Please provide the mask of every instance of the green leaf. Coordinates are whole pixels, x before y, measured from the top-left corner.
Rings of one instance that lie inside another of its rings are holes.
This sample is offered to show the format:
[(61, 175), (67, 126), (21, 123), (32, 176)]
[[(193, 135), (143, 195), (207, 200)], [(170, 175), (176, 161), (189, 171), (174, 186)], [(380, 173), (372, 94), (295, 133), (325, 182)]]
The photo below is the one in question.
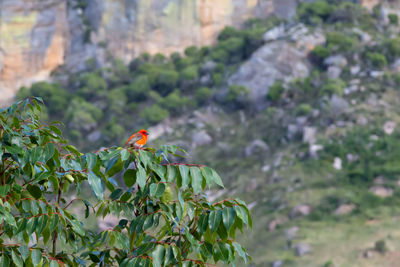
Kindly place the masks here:
[(46, 162), (51, 158), (53, 157), (55, 150), (55, 145), (52, 143), (47, 143), (44, 147), (44, 162)]
[(59, 216), (56, 214), (54, 214), (51, 218), (50, 222), (49, 227), (50, 232), (53, 232), (57, 226), (59, 221)]
[(158, 183), (156, 184), (151, 184), (150, 187), (150, 195), (157, 198), (162, 196), (165, 190), (165, 184), (163, 183)]
[(72, 230), (78, 234), (82, 236), (85, 236), (86, 233), (82, 226), (80, 222), (73, 220), (71, 222), (72, 226)]
[(213, 182), (222, 187), (224, 187), (223, 183), (220, 177), (217, 172), (212, 169), (208, 167), (202, 167), (201, 170), (206, 181), (207, 185), (209, 185), (210, 186)]
[(234, 224), (235, 218), (236, 213), (234, 208), (232, 207), (225, 207), (223, 210), (223, 223), (227, 231), (229, 231), (229, 230), (232, 226)]
[(232, 244), (235, 249), (235, 250), (238, 254), (244, 261), (246, 264), (247, 262), (247, 255), (243, 248), (241, 247), (239, 243), (235, 242), (232, 243)]
[(97, 176), (90, 170), (87, 175), (88, 179), (88, 182), (95, 194), (97, 198), (103, 200), (104, 188), (102, 184), (102, 180)]
[(57, 261), (53, 260), (51, 260), (50, 265), (50, 267), (59, 267), (59, 265)]
[(23, 265), (23, 261), (20, 255), (15, 252), (16, 251), (12, 250), (12, 259), (15, 265), (19, 267), (22, 267)]
[(223, 260), (226, 263), (229, 259), (229, 250), (226, 245), (225, 243), (219, 242), (214, 246), (214, 250), (215, 254), (217, 254), (219, 259)]
[(141, 188), (142, 189), (145, 187), (146, 183), (147, 176), (145, 171), (143, 167), (139, 164), (138, 166), (137, 177), (137, 182), (138, 184)]
[(214, 210), (216, 211), (211, 211), (209, 215), (208, 221), (211, 232), (215, 232), (217, 230), (222, 219), (222, 214), (221, 210)]
[(111, 193), (110, 197), (112, 200), (116, 200), (122, 195), (123, 191), (123, 190), (119, 188), (117, 189)]
[(203, 233), (207, 230), (208, 222), (208, 214), (201, 214), (199, 219), (198, 222), (198, 226), (201, 233)]
[(23, 244), (19, 247), (19, 251), (22, 257), (23, 261), (27, 261), (26, 260), (29, 256), (30, 252), (28, 247), (25, 245)]
[(129, 170), (126, 170), (123, 176), (124, 181), (126, 186), (129, 188), (133, 186), (135, 184), (136, 180), (136, 170), (131, 169), (127, 169)]
[(6, 197), (6, 196), (10, 191), (10, 185), (3, 185), (5, 186), (0, 186), (0, 196), (2, 197)]
[(174, 182), (176, 180), (177, 176), (177, 170), (176, 166), (170, 165), (168, 165), (167, 168), (167, 181), (170, 182)]
[(249, 217), (247, 212), (246, 209), (241, 206), (235, 206), (235, 210), (237, 215), (245, 224), (250, 226), (249, 223)]
[(141, 150), (139, 153), (139, 158), (140, 160), (143, 164), (146, 169), (148, 165), (151, 164), (153, 158), (153, 154), (152, 153), (147, 151)]
[(27, 187), (28, 192), (36, 199), (39, 199), (42, 195), (42, 191), (39, 186), (35, 185), (30, 185), (30, 183)]
[(7, 212), (4, 213), (5, 220), (7, 223), (8, 224), (14, 228), (17, 228), (16, 222), (14, 217), (11, 213)]
[(107, 163), (106, 173), (109, 177), (113, 176), (119, 172), (123, 169), (123, 163), (119, 155), (118, 155), (111, 160), (110, 160), (108, 164)]
[(50, 125), (49, 127), (53, 132), (59, 136), (62, 136), (62, 134), (61, 130), (54, 126)]
[(65, 149), (69, 152), (73, 154), (77, 157), (79, 157), (83, 155), (77, 148), (72, 145), (69, 145), (65, 146)]
[(130, 156), (130, 154), (128, 150), (127, 149), (123, 149), (121, 152), (121, 159), (122, 161), (126, 161)]
[(0, 256), (0, 267), (9, 267), (10, 265), (10, 261), (8, 257), (7, 256), (3, 254), (4, 255)]
[(165, 254), (165, 250), (164, 246), (160, 245), (157, 245), (156, 249), (152, 252), (153, 266), (156, 267), (161, 267), (163, 265)]
[(182, 187), (183, 189), (187, 187), (188, 186), (190, 182), (189, 179), (190, 179), (189, 174), (189, 168), (187, 166), (183, 165), (179, 165), (179, 170), (182, 180)]
[(34, 265), (35, 266), (39, 265), (41, 263), (42, 259), (42, 255), (40, 251), (41, 250), (35, 249), (33, 249), (31, 254), (32, 254), (31, 256), (32, 262)]
[(192, 186), (195, 194), (199, 194), (201, 192), (202, 176), (199, 168), (197, 167), (191, 167), (190, 170), (190, 175), (192, 179)]
[(97, 155), (93, 153), (89, 153), (87, 154), (86, 155), (86, 161), (89, 169), (93, 169), (96, 165), (97, 163)]

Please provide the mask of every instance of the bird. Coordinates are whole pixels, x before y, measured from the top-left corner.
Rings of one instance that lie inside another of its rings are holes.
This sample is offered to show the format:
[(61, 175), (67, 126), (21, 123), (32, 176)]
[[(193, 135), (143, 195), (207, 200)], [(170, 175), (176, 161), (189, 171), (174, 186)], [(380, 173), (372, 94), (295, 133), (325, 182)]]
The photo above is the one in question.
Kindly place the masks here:
[(129, 147), (127, 146), (134, 147), (135, 149), (139, 149), (141, 148), (145, 145), (147, 141), (147, 137), (149, 134), (146, 130), (142, 129), (140, 131), (130, 136), (125, 145), (125, 147)]

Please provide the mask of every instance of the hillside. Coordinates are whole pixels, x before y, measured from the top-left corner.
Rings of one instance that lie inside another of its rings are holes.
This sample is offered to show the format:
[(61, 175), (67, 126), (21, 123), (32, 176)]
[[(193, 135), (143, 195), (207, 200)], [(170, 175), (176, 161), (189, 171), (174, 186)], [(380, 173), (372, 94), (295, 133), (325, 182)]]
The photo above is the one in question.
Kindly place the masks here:
[(193, 160), (213, 167), (221, 173), (227, 187), (225, 191), (211, 192), (210, 197), (240, 196), (251, 206), (254, 219), (254, 230), (241, 238), (257, 266), (400, 266), (399, 222), (400, 186), (400, 109), (400, 55), (399, 20), (396, 11), (378, 5), (370, 10), (350, 1), (329, 0), (299, 4), (295, 19), (288, 21), (275, 17), (248, 20), (240, 27), (226, 27), (219, 33), (216, 45), (186, 48), (183, 55), (174, 52), (169, 56), (143, 53), (128, 64), (110, 55), (104, 67), (99, 67), (94, 59), (87, 59), (85, 72), (73, 73), (65, 65), (52, 74), (54, 83), (41, 82), (20, 90), (17, 97), (22, 98), (32, 94), (42, 96), (49, 106), (42, 114), (50, 120), (64, 121), (66, 136), (79, 147), (87, 151), (96, 149), (103, 145), (121, 145), (130, 133), (141, 128), (148, 128), (151, 134), (153, 147), (163, 143), (175, 144), (186, 149)]

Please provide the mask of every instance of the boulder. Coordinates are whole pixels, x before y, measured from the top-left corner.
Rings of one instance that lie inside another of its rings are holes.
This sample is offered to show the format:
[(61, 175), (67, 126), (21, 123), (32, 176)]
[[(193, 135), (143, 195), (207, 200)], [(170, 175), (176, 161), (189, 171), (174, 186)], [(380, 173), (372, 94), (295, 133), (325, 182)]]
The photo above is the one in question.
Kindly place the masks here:
[(352, 74), (353, 76), (358, 74), (360, 72), (361, 68), (359, 65), (354, 65), (356, 66), (352, 66), (350, 69), (351, 76)]
[(393, 189), (389, 188), (379, 185), (369, 188), (371, 189), (368, 190), (374, 194), (375, 195), (384, 198), (389, 197), (393, 195)]
[(278, 226), (283, 224), (286, 223), (287, 219), (288, 218), (277, 218), (275, 219), (274, 219), (268, 223), (268, 230), (271, 231), (275, 230)]
[(101, 136), (102, 136), (101, 131), (97, 130), (95, 131), (94, 131), (87, 136), (87, 140), (90, 142), (98, 142), (96, 141), (100, 140)]
[(334, 214), (337, 215), (345, 215), (350, 213), (357, 207), (353, 204), (344, 204), (340, 205), (335, 211)]
[(341, 170), (342, 168), (342, 162), (341, 158), (337, 157), (335, 157), (333, 165), (333, 168), (337, 170)]
[(217, 67), (217, 63), (213, 61), (208, 61), (205, 63), (204, 64), (201, 69), (204, 72), (211, 72)]
[(344, 99), (336, 95), (333, 95), (330, 100), (330, 108), (331, 112), (335, 115), (339, 115), (347, 111), (349, 107), (349, 106), (348, 102)]
[[(281, 40), (270, 41), (253, 53), (251, 57), (248, 61), (241, 65), (237, 72), (232, 75), (228, 81), (228, 85), (242, 85), (250, 89), (250, 97), (256, 109), (261, 109), (265, 107), (264, 103), (270, 86), (277, 80), (287, 83), (296, 78), (303, 78), (309, 75), (310, 69), (310, 65), (308, 59), (309, 52), (317, 45), (324, 43), (325, 39), (324, 35), (316, 31), (311, 33), (305, 26), (297, 26), (288, 30), (287, 36), (291, 37), (291, 41)], [(275, 35), (277, 29), (266, 36)]]
[(195, 132), (192, 136), (192, 141), (194, 146), (210, 144), (213, 140), (211, 136), (204, 130), (199, 130), (201, 131)]
[(329, 66), (327, 72), (327, 74), (328, 78), (332, 79), (336, 79), (340, 77), (342, 70), (340, 67), (334, 66)]
[(317, 128), (315, 127), (304, 127), (303, 130), (303, 141), (304, 143), (313, 144), (316, 142), (316, 138)]
[(292, 209), (290, 213), (290, 217), (293, 218), (302, 216), (306, 216), (310, 214), (312, 211), (312, 207), (309, 205), (305, 204), (301, 204), (301, 205), (296, 206)]
[(288, 126), (287, 135), (290, 140), (294, 139), (295, 136), (299, 133), (300, 133), (300, 127), (294, 124), (289, 124)]
[(247, 157), (252, 155), (258, 152), (264, 152), (268, 150), (268, 145), (263, 141), (259, 139), (258, 139), (251, 141), (250, 145), (245, 148), (245, 154)]
[(280, 25), (275, 27), (266, 32), (263, 36), (263, 40), (266, 42), (274, 41), (281, 38), (285, 36), (285, 31), (284, 24), (282, 24)]
[(312, 249), (310, 245), (305, 243), (299, 243), (294, 246), (296, 256), (300, 256), (299, 257), (312, 252)]
[(318, 151), (322, 150), (324, 147), (322, 145), (314, 144), (310, 144), (309, 151), (309, 153), (311, 157), (316, 158), (318, 157)]
[(347, 66), (347, 60), (344, 56), (340, 55), (334, 55), (329, 57), (324, 60), (324, 64), (328, 66), (334, 66), (342, 68), (346, 66)]
[(292, 240), (296, 237), (299, 230), (299, 227), (295, 226), (294, 226), (290, 228), (285, 230), (285, 238), (290, 241), (291, 240)]
[(392, 121), (387, 121), (383, 126), (383, 131), (388, 135), (394, 134), (393, 133), (396, 127), (396, 123)]
[(272, 261), (271, 267), (282, 267), (283, 265), (283, 261), (281, 260), (277, 260), (273, 262)]

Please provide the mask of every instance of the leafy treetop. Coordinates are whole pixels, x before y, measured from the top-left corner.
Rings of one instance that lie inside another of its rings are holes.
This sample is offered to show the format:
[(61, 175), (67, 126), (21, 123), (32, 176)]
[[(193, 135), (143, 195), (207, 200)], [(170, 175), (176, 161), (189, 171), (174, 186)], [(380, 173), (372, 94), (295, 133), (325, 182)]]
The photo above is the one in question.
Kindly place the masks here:
[[(240, 244), (235, 241), (235, 233), (246, 225), (251, 227), (252, 220), (244, 201), (228, 199), (213, 203), (209, 202), (202, 190), (214, 184), (223, 186), (220, 176), (212, 169), (205, 166), (170, 163), (167, 157), (181, 150), (175, 146), (163, 146), (157, 150), (150, 148), (138, 151), (116, 147), (107, 148), (95, 153), (83, 154), (64, 140), (56, 124), (42, 125), (37, 114), (41, 111), (40, 97), (14, 103), (0, 112), (0, 266), (7, 266), (132, 266), (207, 266), (220, 261), (233, 265), (238, 255), (246, 262), (249, 257)], [(107, 230), (96, 232), (86, 229), (82, 221), (70, 207), (82, 202), (82, 215), (100, 217), (113, 214), (120, 218), (118, 224)], [(93, 203), (83, 196), (84, 182), (88, 183), (95, 196)], [(73, 198), (68, 201), (66, 195)]]

